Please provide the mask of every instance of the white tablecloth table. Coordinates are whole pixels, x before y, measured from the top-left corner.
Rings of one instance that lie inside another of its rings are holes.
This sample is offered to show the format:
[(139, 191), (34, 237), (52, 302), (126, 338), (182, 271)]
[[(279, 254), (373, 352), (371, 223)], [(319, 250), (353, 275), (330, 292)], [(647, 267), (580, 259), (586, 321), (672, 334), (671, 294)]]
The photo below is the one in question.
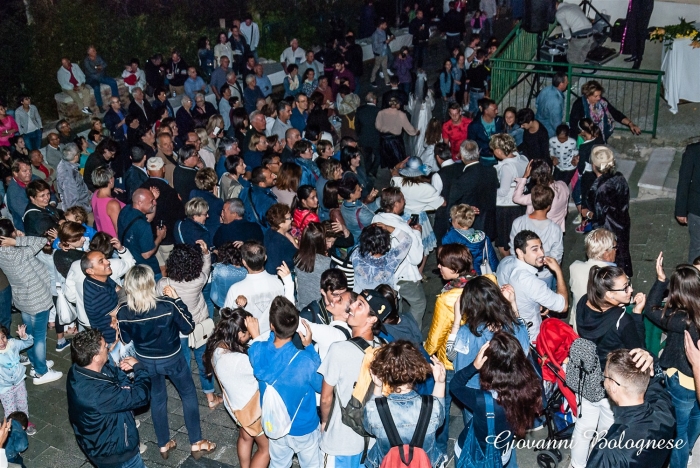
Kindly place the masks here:
[(678, 111), (678, 104), (681, 99), (692, 102), (700, 102), (700, 81), (697, 76), (700, 69), (700, 48), (691, 48), (689, 39), (675, 39), (671, 50), (664, 46), (662, 50), (662, 61), (661, 70), (665, 72), (663, 79), (665, 93), (664, 97), (670, 107), (670, 111), (675, 115)]

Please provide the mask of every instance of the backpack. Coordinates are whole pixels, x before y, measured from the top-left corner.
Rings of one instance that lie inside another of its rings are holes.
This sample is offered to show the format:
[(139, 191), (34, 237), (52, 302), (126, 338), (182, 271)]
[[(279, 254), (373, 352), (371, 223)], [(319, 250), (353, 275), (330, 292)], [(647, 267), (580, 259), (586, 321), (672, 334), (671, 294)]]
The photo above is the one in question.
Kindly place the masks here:
[(301, 351), (297, 351), (296, 353), (275, 380), (266, 387), (261, 406), (262, 416), (261, 415), (263, 429), (268, 438), (273, 439), (278, 439), (288, 434), (292, 424), (301, 406), (303, 397), (293, 416), (290, 418), (286, 405), (276, 389), (273, 386)]
[[(478, 440), (476, 438), (474, 424), (471, 424), (468, 429), (466, 437), (462, 445), (462, 450), (459, 458), (455, 464), (455, 468), (502, 468), (502, 461), (500, 449), (497, 449), (494, 443), (486, 443), (485, 452), (481, 447)], [(488, 437), (492, 439), (495, 435), (495, 415), (494, 410), (493, 397), (489, 391), (484, 391), (480, 397), (484, 397), (484, 407), (487, 419)], [(511, 458), (516, 456), (511, 450)]]
[(433, 397), (426, 395), (421, 397), (422, 403), (419, 417), (410, 444), (404, 444), (395, 425), (386, 397), (375, 398), (375, 401), (380, 418), (390, 443), (391, 447), (381, 462), (380, 468), (431, 468), (431, 463), (429, 457), (422, 447), (429, 424), (433, 406)]

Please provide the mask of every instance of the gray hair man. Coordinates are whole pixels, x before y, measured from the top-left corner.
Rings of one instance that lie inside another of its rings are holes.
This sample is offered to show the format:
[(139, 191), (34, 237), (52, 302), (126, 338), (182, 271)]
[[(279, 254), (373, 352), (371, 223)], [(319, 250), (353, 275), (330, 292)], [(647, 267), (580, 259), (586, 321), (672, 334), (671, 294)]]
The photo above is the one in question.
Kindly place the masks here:
[(56, 186), (61, 197), (64, 210), (74, 206), (80, 206), (86, 209), (88, 213), (92, 212), (91, 199), (91, 195), (89, 190), (79, 171), (80, 150), (75, 143), (69, 143), (62, 149), (62, 159), (59, 163), (57, 169)]
[(243, 202), (237, 198), (233, 198), (225, 201), (220, 219), (221, 223), (214, 236), (213, 243), (217, 248), (226, 243), (233, 242), (242, 242), (248, 240), (256, 240), (260, 242), (264, 242), (263, 231), (257, 223), (247, 221), (244, 219), (245, 213), (245, 208)]

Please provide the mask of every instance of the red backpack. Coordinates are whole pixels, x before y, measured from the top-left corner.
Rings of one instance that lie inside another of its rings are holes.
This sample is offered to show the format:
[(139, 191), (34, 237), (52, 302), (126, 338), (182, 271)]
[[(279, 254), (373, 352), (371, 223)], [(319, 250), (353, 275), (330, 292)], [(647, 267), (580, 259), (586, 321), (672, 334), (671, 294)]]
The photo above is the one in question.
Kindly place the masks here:
[(383, 397), (375, 399), (378, 412), (391, 446), (390, 450), (384, 457), (379, 468), (432, 468), (430, 460), (427, 454), (422, 448), (432, 412), (433, 404), (433, 397), (430, 395), (423, 395), (420, 413), (416, 427), (412, 438), (409, 444), (404, 444), (397, 430), (388, 405), (387, 398)]

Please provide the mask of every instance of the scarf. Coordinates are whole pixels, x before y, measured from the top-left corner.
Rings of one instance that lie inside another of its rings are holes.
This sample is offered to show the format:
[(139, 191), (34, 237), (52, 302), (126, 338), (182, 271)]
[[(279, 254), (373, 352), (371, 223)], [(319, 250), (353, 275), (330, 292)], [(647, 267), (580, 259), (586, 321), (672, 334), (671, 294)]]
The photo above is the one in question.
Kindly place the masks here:
[(292, 92), (293, 91), (300, 87), (299, 86), (299, 77), (298, 75), (293, 78), (289, 74), (288, 76), (289, 88)]
[(590, 104), (584, 95), (582, 98), (585, 116), (591, 119), (595, 124), (599, 126), (602, 132), (605, 142), (613, 132), (614, 128), (614, 120), (608, 109), (608, 104), (606, 100), (601, 98), (596, 104)]
[(443, 288), (441, 292), (446, 292), (455, 289), (463, 289), (469, 280), (472, 279), (475, 272), (473, 269), (469, 276), (461, 276), (452, 280), (448, 281)]

